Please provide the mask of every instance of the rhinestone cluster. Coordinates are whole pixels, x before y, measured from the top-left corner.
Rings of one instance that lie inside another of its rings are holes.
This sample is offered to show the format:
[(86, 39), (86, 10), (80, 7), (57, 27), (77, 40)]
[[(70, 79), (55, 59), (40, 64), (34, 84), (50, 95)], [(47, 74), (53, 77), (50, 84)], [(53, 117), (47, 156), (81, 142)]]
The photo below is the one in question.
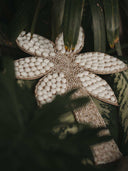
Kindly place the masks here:
[(79, 64), (82, 67), (83, 66), (89, 70), (91, 71), (95, 71), (96, 73), (105, 74), (114, 73), (119, 71), (124, 70), (125, 66), (127, 68), (126, 64), (124, 63), (120, 60), (109, 55), (103, 53), (97, 52), (88, 52), (90, 53), (81, 54), (76, 57), (75, 63)]
[(52, 101), (56, 95), (57, 94), (61, 94), (65, 93), (67, 88), (67, 83), (65, 82), (67, 82), (65, 78), (64, 73), (60, 72), (62, 73), (55, 73), (49, 74), (45, 77), (41, 79), (39, 83), (37, 84), (36, 88), (35, 92), (36, 90), (36, 97), (39, 102), (39, 104), (43, 105), (44, 104)]
[(82, 83), (83, 86), (85, 87), (89, 94), (91, 94), (91, 95), (99, 98), (100, 99), (111, 102), (112, 104), (115, 103), (113, 104), (117, 103), (116, 97), (115, 97), (114, 93), (111, 88), (107, 83), (106, 81), (102, 79), (98, 76), (88, 71), (83, 71), (85, 72), (80, 73), (77, 75), (80, 79)]
[(82, 48), (83, 48), (84, 40), (84, 35), (83, 30), (81, 27), (80, 30), (78, 38), (77, 43), (73, 52), (71, 49), (70, 51), (66, 51), (65, 48), (63, 38), (63, 33), (60, 34), (56, 40), (56, 48), (59, 53), (64, 54), (76, 53), (78, 51)]
[(38, 78), (43, 75), (53, 67), (54, 67), (54, 64), (47, 59), (44, 59), (40, 57), (28, 57), (24, 59), (15, 60), (17, 61), (14, 62), (15, 68), (16, 77), (20, 79), (20, 78), (23, 79), (21, 78), (27, 79), (31, 79)]
[(41, 56), (48, 57), (49, 55), (51, 56), (55, 56), (55, 52), (54, 45), (51, 41), (43, 37), (36, 34), (33, 35), (32, 40), (30, 36), (32, 35), (30, 33), (26, 34), (25, 33), (23, 30), (19, 36), (18, 36), (17, 40), (17, 44), (23, 49), (24, 49), (29, 53), (36, 56)]

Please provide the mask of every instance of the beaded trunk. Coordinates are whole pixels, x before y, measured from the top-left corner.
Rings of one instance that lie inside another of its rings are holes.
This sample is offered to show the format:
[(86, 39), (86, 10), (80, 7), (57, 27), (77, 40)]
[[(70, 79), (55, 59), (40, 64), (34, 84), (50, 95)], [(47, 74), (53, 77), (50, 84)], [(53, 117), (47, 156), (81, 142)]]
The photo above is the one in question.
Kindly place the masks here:
[[(118, 105), (116, 97), (113, 91), (106, 81), (101, 78), (95, 74), (109, 74), (119, 72), (127, 69), (127, 65), (118, 59), (109, 55), (103, 53), (97, 52), (93, 52), (78, 54), (84, 46), (84, 35), (83, 30), (81, 27), (80, 30), (78, 40), (76, 45), (74, 51), (66, 51), (64, 46), (63, 37), (63, 32), (56, 38), (55, 44), (49, 40), (41, 36), (34, 34), (32, 39), (30, 41), (30, 33), (26, 34), (23, 32), (20, 34), (16, 41), (19, 47), (24, 51), (33, 56), (31, 57), (23, 58), (15, 61), (15, 71), (17, 79), (21, 79), (30, 80), (42, 77), (36, 86), (35, 93), (38, 105), (41, 106), (46, 103), (51, 102), (57, 94), (62, 94), (74, 88), (79, 88), (78, 92), (75, 93), (75, 97), (83, 96), (87, 96), (91, 95), (103, 101), (114, 105)], [(121, 154), (114, 140), (96, 145), (91, 148), (94, 156), (95, 164), (102, 164), (114, 161), (120, 158)], [(75, 116), (78, 122), (91, 124), (94, 127), (98, 127), (105, 126), (105, 123), (92, 99), (90, 102), (83, 107), (74, 111)]]

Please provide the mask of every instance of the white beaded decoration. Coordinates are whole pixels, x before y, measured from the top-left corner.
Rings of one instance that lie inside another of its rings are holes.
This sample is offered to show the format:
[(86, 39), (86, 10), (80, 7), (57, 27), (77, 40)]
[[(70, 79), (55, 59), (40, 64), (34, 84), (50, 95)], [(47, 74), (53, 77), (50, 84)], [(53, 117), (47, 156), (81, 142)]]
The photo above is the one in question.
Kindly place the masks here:
[(88, 70), (92, 71), (96, 73), (102, 74), (106, 74), (118, 72), (123, 70), (128, 67), (127, 66), (127, 65), (118, 59), (112, 56), (110, 56), (106, 54), (98, 52), (88, 52), (90, 53), (81, 54), (76, 57), (75, 63), (79, 64), (79, 66), (83, 66), (84, 67)]
[(58, 53), (64, 54), (68, 54), (75, 53), (81, 49), (83, 48), (84, 40), (84, 35), (83, 30), (81, 27), (80, 30), (78, 38), (77, 43), (73, 52), (72, 50), (68, 51), (67, 50), (66, 52), (64, 43), (63, 38), (63, 33), (60, 34), (56, 40), (56, 43), (55, 41), (56, 45), (56, 49), (60, 52)]
[(40, 77), (50, 70), (50, 69), (54, 67), (54, 64), (47, 59), (44, 59), (40, 57), (26, 57), (28, 58), (16, 60), (14, 63), (15, 67), (16, 75), (17, 78), (22, 79), (32, 79)]
[(57, 73), (49, 74), (38, 83), (40, 84), (36, 87), (37, 97), (36, 95), (37, 100), (41, 105), (52, 101), (56, 95), (57, 94), (62, 94), (66, 92), (67, 86), (66, 79), (64, 77), (64, 73), (60, 72), (62, 73)]
[(94, 95), (92, 96), (99, 97), (97, 98), (104, 100), (102, 101), (106, 101), (112, 104), (115, 103), (113, 104), (117, 104), (117, 100), (114, 94), (114, 93), (111, 88), (107, 83), (105, 80), (103, 80), (98, 76), (89, 72), (90, 71), (84, 71), (84, 72), (77, 75), (78, 77), (81, 81), (84, 87), (85, 87), (89, 94)]
[(18, 36), (17, 40), (17, 44), (23, 49), (28, 52), (28, 53), (33, 55), (33, 54), (40, 57), (42, 56), (46, 57), (51, 56), (55, 56), (54, 43), (53, 43), (49, 40), (41, 36), (34, 34), (32, 38), (31, 39), (31, 35), (30, 33), (26, 34), (25, 33), (24, 31)]

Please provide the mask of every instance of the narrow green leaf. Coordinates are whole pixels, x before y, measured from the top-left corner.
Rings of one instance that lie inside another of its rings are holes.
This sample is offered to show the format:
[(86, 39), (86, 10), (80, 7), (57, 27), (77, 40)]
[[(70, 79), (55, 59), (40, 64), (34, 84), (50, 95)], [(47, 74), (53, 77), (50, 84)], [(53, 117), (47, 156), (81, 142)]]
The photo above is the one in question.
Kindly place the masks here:
[(106, 39), (105, 26), (104, 17), (103, 10), (100, 4), (100, 1), (99, 0), (93, 1), (95, 0), (89, 0), (89, 2), (91, 10), (93, 25), (94, 42), (94, 51), (96, 51), (105, 52), (106, 50)]
[(36, 8), (33, 19), (31, 27), (31, 38), (35, 30), (36, 24), (38, 17), (39, 12), (40, 10), (41, 0), (38, 0)]
[(73, 50), (77, 42), (78, 37), (79, 33), (79, 31), (81, 23), (82, 16), (84, 4), (84, 0), (78, 1), (80, 0), (65, 0), (64, 16), (63, 23), (64, 42), (66, 47), (68, 48), (66, 49), (71, 49)]
[(118, 98), (118, 102), (120, 106), (119, 107), (119, 112), (121, 120), (122, 128), (123, 126), (124, 134), (125, 144), (127, 143), (128, 145), (128, 71), (123, 71), (125, 72), (118, 73), (113, 76), (114, 80), (114, 85), (116, 92), (116, 94)]
[(62, 26), (64, 11), (65, 0), (60, 0), (62, 1), (58, 0), (53, 0), (52, 13), (52, 39), (54, 42), (57, 36), (62, 30)]
[(115, 48), (119, 56), (123, 55), (122, 54), (121, 49), (119, 42), (119, 4), (118, 0), (103, 0), (104, 7), (105, 19), (106, 29), (107, 33), (107, 37), (109, 44), (109, 45), (111, 48)]

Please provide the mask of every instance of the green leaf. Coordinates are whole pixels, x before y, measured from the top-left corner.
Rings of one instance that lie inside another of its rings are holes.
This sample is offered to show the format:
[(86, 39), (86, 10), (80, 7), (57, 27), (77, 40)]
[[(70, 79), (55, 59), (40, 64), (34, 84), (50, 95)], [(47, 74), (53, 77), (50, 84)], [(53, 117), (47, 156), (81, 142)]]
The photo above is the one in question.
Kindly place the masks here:
[(103, 9), (99, 0), (93, 1), (95, 0), (89, 0), (90, 8), (91, 8), (92, 20), (93, 27), (94, 43), (94, 51), (96, 51), (105, 52), (106, 50), (106, 38), (105, 25), (104, 18)]
[(116, 48), (116, 50), (119, 56), (122, 56), (122, 53), (119, 40), (119, 4), (118, 0), (103, 0), (104, 10), (105, 16), (105, 20), (107, 35), (108, 42), (110, 47), (112, 48)]
[(125, 149), (128, 149), (128, 148), (126, 148), (128, 145), (128, 96), (127, 98), (128, 92), (128, 71), (123, 71), (123, 72), (115, 74), (114, 76), (113, 74), (114, 86), (116, 91), (115, 91), (117, 98), (118, 96), (119, 110), (119, 114), (121, 122), (122, 128), (123, 128), (122, 137), (123, 142), (122, 147), (124, 151), (124, 153), (128, 154), (128, 150)]
[(63, 23), (64, 42), (67, 49), (71, 49), (73, 50), (77, 42), (78, 37), (79, 33), (79, 31), (81, 23), (82, 16), (84, 4), (84, 0), (78, 1), (80, 0), (65, 0), (64, 16)]
[(65, 0), (60, 0), (62, 1), (58, 0), (53, 0), (52, 13), (52, 39), (54, 42), (57, 36), (62, 30), (62, 26), (64, 11)]
[(22, 31), (28, 27), (29, 27), (30, 22), (32, 19), (32, 18), (34, 11), (35, 3), (34, 1), (32, 2), (29, 0), (26, 1), (24, 0), (22, 1), (21, 1), (20, 5), (19, 3), (15, 14), (16, 15), (14, 15), (12, 20), (10, 22), (9, 31), (10, 35), (10, 39), (13, 41), (15, 41), (18, 36), (20, 33)]
[(31, 27), (31, 38), (35, 30), (36, 24), (38, 17), (38, 16), (40, 9), (41, 4), (41, 0), (38, 0), (35, 11), (33, 18), (33, 19)]

